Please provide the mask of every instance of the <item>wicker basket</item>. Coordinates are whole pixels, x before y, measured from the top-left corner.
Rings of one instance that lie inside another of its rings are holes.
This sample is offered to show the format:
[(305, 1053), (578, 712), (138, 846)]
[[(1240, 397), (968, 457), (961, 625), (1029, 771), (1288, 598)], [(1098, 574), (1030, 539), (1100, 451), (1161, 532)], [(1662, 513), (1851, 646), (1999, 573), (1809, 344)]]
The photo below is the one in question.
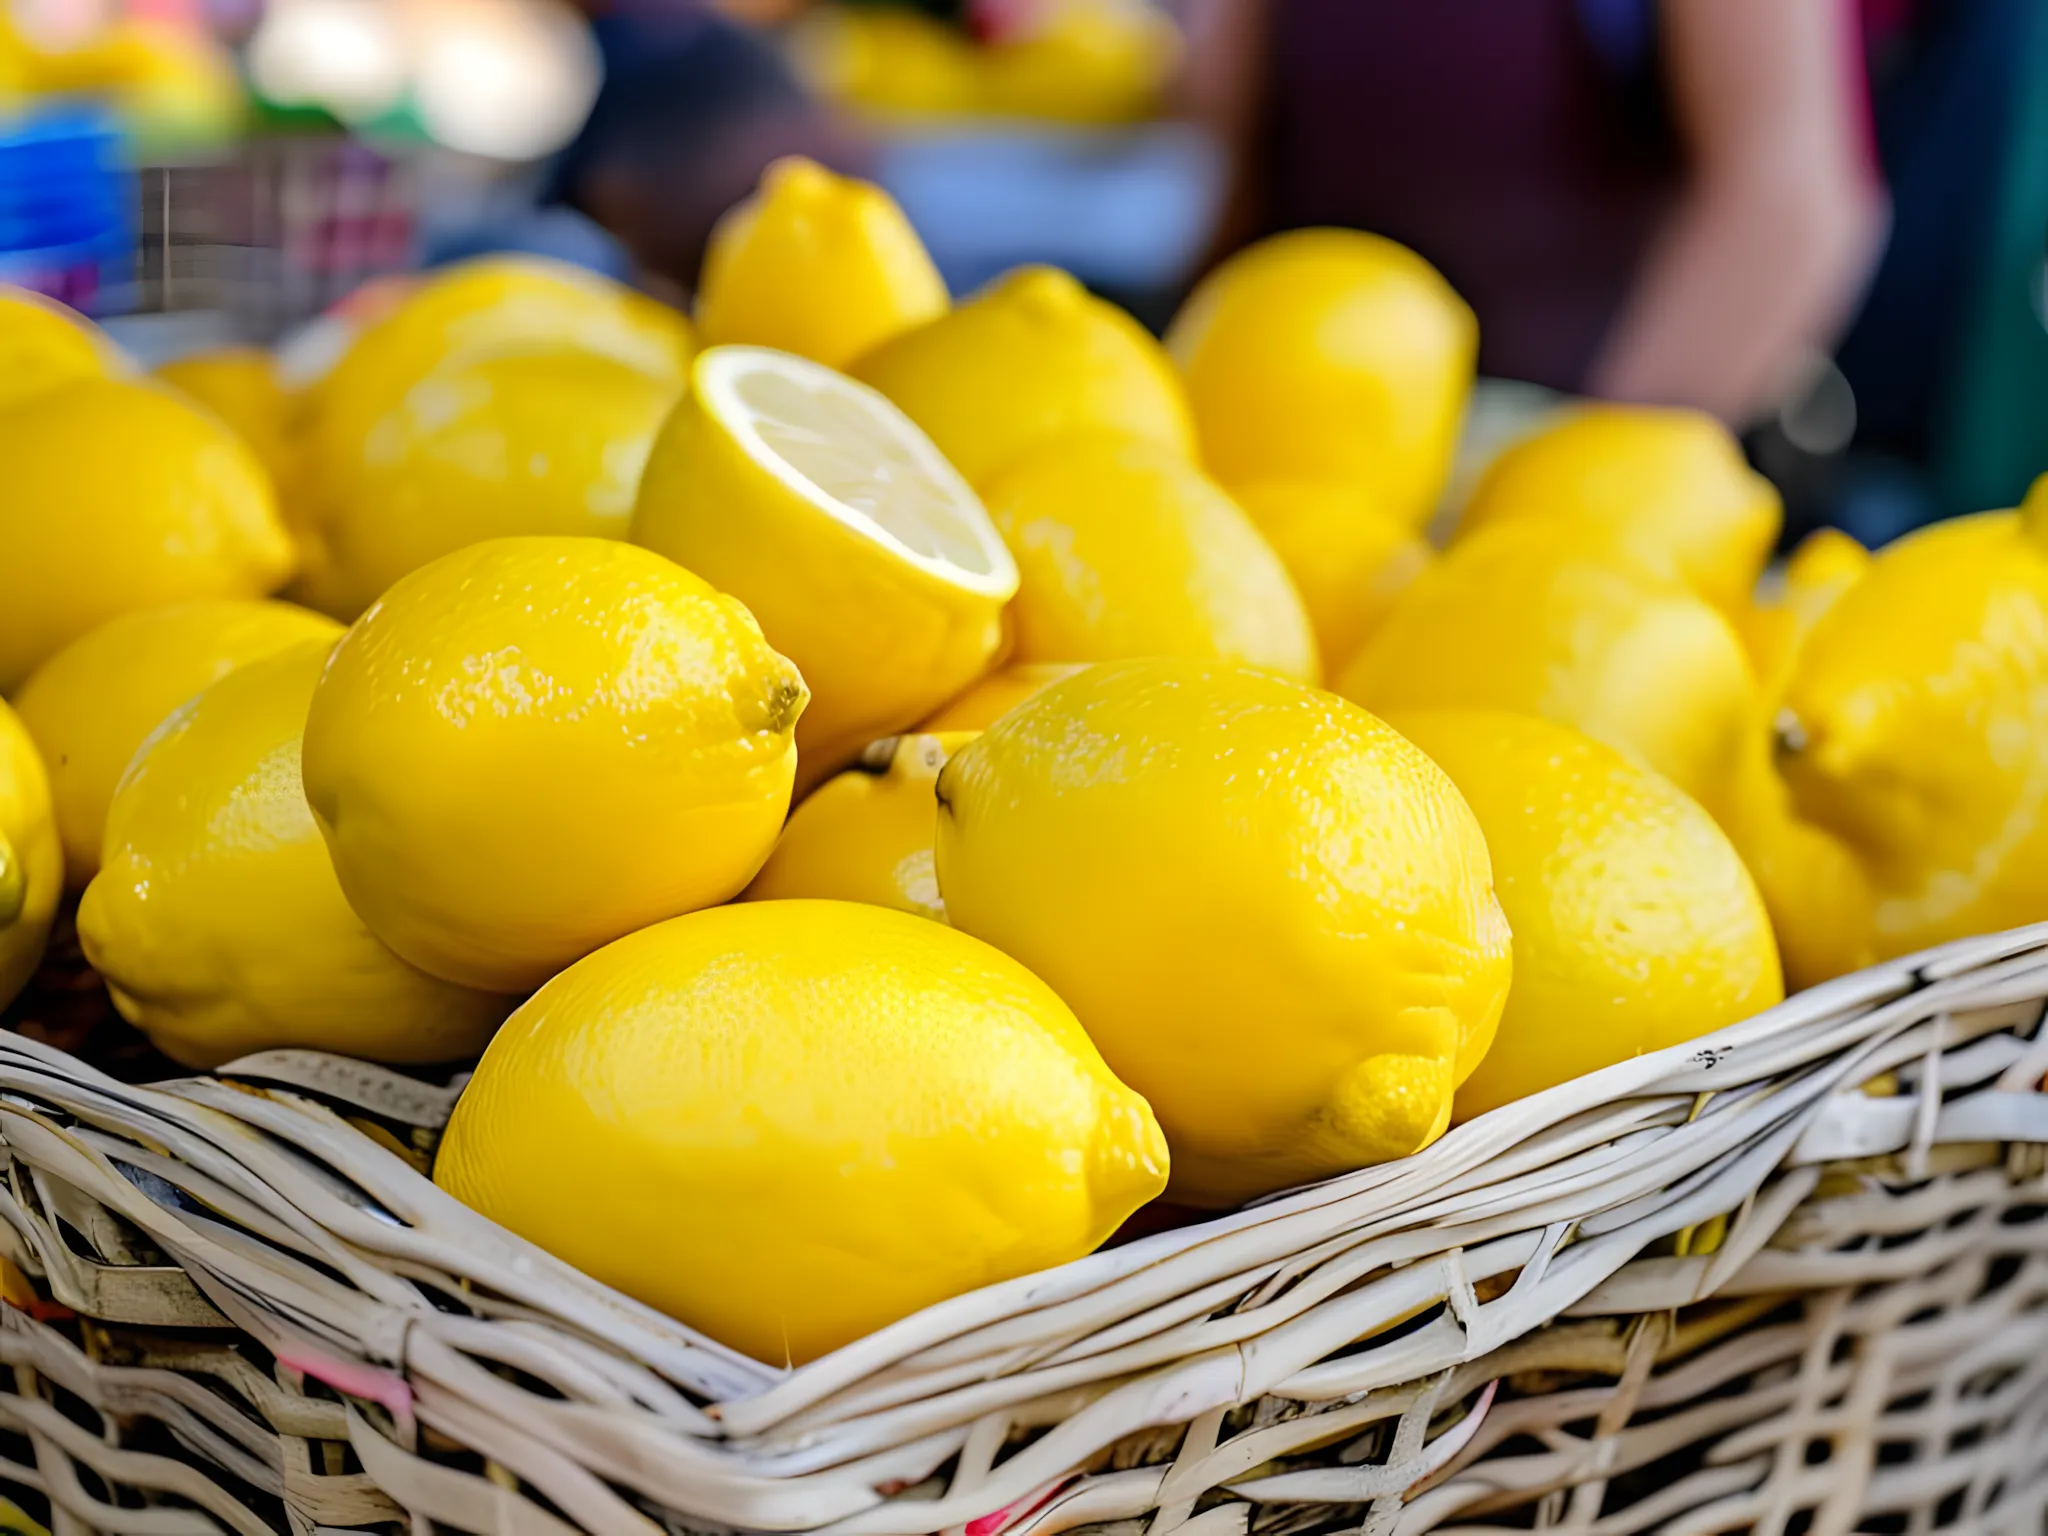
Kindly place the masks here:
[(792, 1374), (737, 1356), (574, 1272), (441, 1195), (420, 1172), (456, 1090), (305, 1052), (254, 1057), (217, 1076), (130, 1087), (45, 1044), (0, 1036), (7, 1307), (0, 1314), (14, 1393), (0, 1396), (0, 1477), (53, 1526), (172, 1536), (221, 1530), (446, 1527), (495, 1533), (826, 1530), (846, 1536), (1024, 1536), (1085, 1527), (1138, 1536), (1335, 1531), (2042, 1532), (2048, 1500), (2048, 926), (1963, 943), (1836, 981), (1719, 1035), (1585, 1077), (1465, 1125), (1422, 1154), (941, 1304)]

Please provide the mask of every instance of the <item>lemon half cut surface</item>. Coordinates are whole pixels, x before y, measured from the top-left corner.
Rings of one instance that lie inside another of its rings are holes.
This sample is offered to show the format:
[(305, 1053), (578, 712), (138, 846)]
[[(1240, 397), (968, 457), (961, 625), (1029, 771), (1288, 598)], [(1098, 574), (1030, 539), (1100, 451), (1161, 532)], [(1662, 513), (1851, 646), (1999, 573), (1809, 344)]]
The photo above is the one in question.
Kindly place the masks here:
[(695, 363), (691, 389), (662, 431), (643, 479), (632, 536), (748, 604), (772, 645), (796, 662), (812, 689), (813, 703), (799, 727), (800, 781), (815, 782), (872, 741), (911, 726), (990, 669), (1002, 645), (1001, 611), (1018, 588), (1018, 569), (974, 491), (917, 426), (880, 394), (821, 365), (771, 349), (737, 346), (708, 349)]

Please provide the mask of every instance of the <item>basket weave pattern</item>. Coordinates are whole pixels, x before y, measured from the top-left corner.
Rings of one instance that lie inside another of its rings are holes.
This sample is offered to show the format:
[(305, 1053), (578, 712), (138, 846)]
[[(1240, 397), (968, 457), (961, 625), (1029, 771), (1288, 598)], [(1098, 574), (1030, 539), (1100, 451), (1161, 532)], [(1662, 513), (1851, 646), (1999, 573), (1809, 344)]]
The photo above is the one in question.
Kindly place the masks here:
[(843, 1536), (1031, 1536), (1088, 1526), (1129, 1536), (1365, 1531), (1962, 1532), (2040, 1536), (2048, 1502), (2048, 926), (1958, 944), (1826, 985), (1716, 1036), (1579, 1079), (1460, 1127), (1423, 1154), (941, 1304), (793, 1373), (745, 1359), (600, 1286), (444, 1197), (420, 1172), (453, 1091), (308, 1052), (253, 1057), (215, 1076), (133, 1088), (31, 1040), (0, 1036), (0, 1246), (14, 1269), (0, 1331), (14, 1391), (0, 1394), (0, 1479), (48, 1499), (54, 1526), (165, 1535), (412, 1526), (512, 1532), (813, 1531)]

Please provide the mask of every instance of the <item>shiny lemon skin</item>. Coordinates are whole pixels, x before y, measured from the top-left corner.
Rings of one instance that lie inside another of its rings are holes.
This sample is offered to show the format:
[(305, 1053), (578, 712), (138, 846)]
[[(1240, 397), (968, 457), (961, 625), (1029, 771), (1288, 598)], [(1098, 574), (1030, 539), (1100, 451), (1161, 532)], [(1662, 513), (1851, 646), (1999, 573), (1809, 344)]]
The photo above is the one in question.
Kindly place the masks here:
[(242, 437), (270, 473), (282, 499), (288, 499), (297, 477), (293, 436), (297, 402), (280, 377), (275, 361), (267, 351), (254, 347), (227, 347), (196, 353), (162, 364), (153, 375), (215, 414)]
[(1211, 661), (1155, 659), (1094, 666), (1035, 695), (954, 755), (939, 777), (938, 875), (950, 922), (1015, 956), (1067, 1001), (1117, 1074), (1148, 1098), (1172, 1146), (1174, 1200), (1213, 1207), (1413, 1153), (1447, 1127), (1454, 1089), (1486, 1052), (1509, 987), (1510, 945), (1479, 827), (1445, 775), (1381, 721), (1333, 696), (1260, 669)]
[(656, 554), (608, 539), (514, 538), (474, 544), (404, 577), (346, 633), (312, 700), (304, 745), (304, 787), (350, 902), (383, 942), (428, 973), (485, 991), (525, 991), (622, 933), (738, 894), (768, 855), (787, 810), (796, 756), (791, 732), (808, 696), (797, 670), (768, 646), (744, 606)]
[(1429, 543), (1354, 485), (1311, 482), (1265, 481), (1237, 485), (1232, 493), (1284, 564), (1308, 612), (1326, 675), (1333, 675), (1363, 647), (1398, 599), (1435, 558)]
[(747, 900), (813, 898), (867, 902), (944, 922), (946, 913), (938, 892), (933, 852), (937, 817), (936, 778), (950, 754), (974, 736), (970, 731), (944, 734), (911, 734), (876, 742), (852, 767), (824, 783), (796, 807), (765, 865), (742, 896)]
[(1633, 563), (1627, 549), (1537, 523), (1517, 521), (1463, 539), (1413, 584), (1337, 679), (1338, 692), (1379, 713), (1428, 709), (1480, 709), (1539, 715), (1618, 748), (1668, 778), (1719, 815), (1728, 798), (1746, 734), (1756, 725), (1757, 689), (1739, 640), (1724, 615), (1652, 564)]
[(442, 555), (487, 538), (525, 534), (625, 538), (644, 463), (677, 392), (672, 385), (599, 353), (562, 349), (509, 353), (446, 366), (414, 385), (372, 429), (333, 496), (298, 591), (308, 604), (346, 620), (354, 618), (400, 577)]
[(2048, 541), (2021, 515), (1994, 512), (1932, 526), (1886, 547), (1813, 627), (1798, 655), (1780, 719), (1780, 761), (1798, 813), (1840, 838), (1852, 849), (1875, 892), (1874, 948), (1886, 958), (1947, 940), (2048, 918)]
[[(696, 363), (693, 385), (662, 428), (641, 481), (632, 528), (633, 541), (660, 552), (747, 604), (772, 644), (800, 668), (812, 697), (799, 730), (799, 795), (850, 761), (872, 740), (905, 730), (987, 670), (1003, 650), (1003, 607), (1016, 591), (1017, 573), (979, 502), (901, 413), (857, 384), (822, 369), (791, 383), (796, 406), (819, 411), (817, 424), (799, 430), (824, 461), (847, 471), (858, 506), (830, 506), (832, 488), (786, 478), (789, 462), (770, 463), (767, 446), (750, 444), (734, 407), (713, 384), (713, 375), (735, 359), (777, 357), (751, 349), (711, 348)], [(974, 523), (985, 543), (970, 570), (955, 562), (948, 536), (915, 526), (924, 514)], [(871, 442), (870, 407), (918, 442)], [(865, 400), (837, 398), (839, 390), (858, 391)]]
[(1691, 1039), (1754, 1014), (1782, 1000), (1783, 987), (1772, 929), (1750, 875), (1714, 819), (1667, 780), (1574, 731), (1534, 717), (1483, 712), (1398, 714), (1388, 721), (1451, 777), (1485, 834), (1496, 891), (1513, 937), (1513, 985), (1489, 1052), (1456, 1095), (1455, 1117), (1462, 1120), (1602, 1067)]
[(882, 342), (947, 312), (950, 301), (943, 281), (904, 213), (887, 193), (868, 182), (839, 176), (800, 156), (771, 164), (758, 192), (726, 214), (710, 237), (697, 309), (698, 328), (705, 345), (740, 343), (779, 348), (840, 369)]
[(118, 348), (90, 321), (65, 306), (31, 291), (0, 284), (0, 411), (61, 385), (114, 375), (126, 369)]
[(39, 965), (63, 888), (63, 854), (54, 819), (44, 767), (27, 732), (13, 711), (0, 701), (0, 1010), (14, 999)]
[(1269, 237), (1230, 257), (1199, 284), (1167, 332), (1167, 344), (1183, 374), (1195, 414), (1204, 462), (1226, 485), (1272, 480), (1348, 483), (1367, 491), (1388, 514), (1415, 528), (1429, 517), (1447, 481), (1477, 358), (1477, 325), (1471, 310), (1425, 260), (1395, 242), (1353, 230), (1305, 229)]
[(1493, 461), (1475, 489), (1460, 520), (1460, 536), (1519, 519), (1565, 526), (1591, 525), (1600, 536), (1620, 536), (1663, 559), (1702, 596), (1731, 613), (1745, 604), (1774, 545), (1783, 519), (1776, 489), (1745, 463), (1739, 444), (1722, 424), (1698, 411), (1598, 403), (1568, 411), (1557, 423), (1509, 447)]
[(40, 666), (15, 697), (16, 708), (46, 762), (70, 887), (81, 890), (98, 869), (107, 812), (120, 779), (146, 737), (179, 705), (239, 666), (314, 639), (337, 640), (342, 626), (323, 616), (283, 602), (223, 599), (144, 610), (114, 618), (81, 636)]
[(1145, 1102), (1112, 1075), (1063, 1002), (1021, 966), (976, 940), (906, 914), (848, 902), (778, 900), (700, 911), (630, 935), (580, 962), (541, 990), (504, 1025), (457, 1105), (439, 1152), (435, 1180), (457, 1198), (586, 1272), (767, 1363), (803, 1363), (951, 1295), (1070, 1260), (1093, 1249), (1165, 1183), (1167, 1151)]
[(88, 887), (79, 910), (79, 934), (88, 960), (106, 980), (117, 1007), (166, 1054), (187, 1065), (206, 1068), (264, 1048), (302, 1047), (394, 1063), (427, 1063), (459, 1059), (476, 1053), (514, 1002), (440, 982), (407, 964), (374, 937), (346, 902), (300, 785), (301, 734), (309, 702), (333, 642), (323, 638), (303, 642), (232, 672), (181, 707), (158, 730), (119, 789), (109, 812), (104, 867)]
[(990, 673), (928, 717), (918, 728), (924, 733), (978, 732), (993, 724), (998, 718), (1048, 686), (1083, 669), (1084, 663), (1015, 663)]
[(0, 464), (6, 467), (0, 508), (0, 691), (12, 692), (46, 658), (107, 619), (138, 609), (198, 599), (262, 596), (278, 588), (290, 574), (295, 556), (278, 514), (268, 476), (246, 445), (220, 422), (159, 386), (110, 380), (89, 380), (42, 393), (0, 414)]
[(1022, 585), (1010, 611), (1017, 660), (1036, 663), (1095, 662), (1158, 654), (1246, 660), (1311, 682), (1320, 676), (1314, 637), (1299, 595), (1277, 555), (1227, 493), (1176, 452), (1148, 440), (1090, 433), (1050, 439), (1018, 458), (987, 487), (987, 509), (1018, 563)]
[(1193, 460), (1196, 442), (1187, 402), (1166, 353), (1130, 316), (1090, 294), (1071, 276), (1056, 269), (1026, 266), (1000, 278), (945, 315), (895, 338), (860, 358), (850, 371), (903, 408), (970, 482), (980, 487), (1024, 451), (1049, 438), (1084, 429), (1102, 429), (1148, 439)]

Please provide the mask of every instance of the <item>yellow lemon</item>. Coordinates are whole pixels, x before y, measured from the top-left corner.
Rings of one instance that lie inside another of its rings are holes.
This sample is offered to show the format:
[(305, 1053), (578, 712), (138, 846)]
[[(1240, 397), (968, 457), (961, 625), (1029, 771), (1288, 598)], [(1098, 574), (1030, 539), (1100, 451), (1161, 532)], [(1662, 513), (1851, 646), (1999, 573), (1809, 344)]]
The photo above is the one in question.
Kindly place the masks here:
[(338, 639), (342, 627), (321, 615), (281, 602), (225, 599), (143, 610), (107, 621), (64, 648), (37, 669), (16, 697), (16, 708), (47, 764), (69, 885), (80, 889), (98, 871), (107, 810), (122, 776), (146, 737), (178, 706), (237, 667), (312, 639)]
[(1782, 589), (1773, 600), (1753, 600), (1742, 605), (1733, 615), (1767, 699), (1776, 700), (1781, 695), (1807, 634), (1837, 599), (1867, 572), (1872, 555), (1850, 535), (1825, 526), (1802, 540), (1785, 564)]
[(762, 348), (707, 349), (694, 366), (692, 387), (663, 428), (643, 476), (632, 531), (634, 541), (666, 555), (748, 605), (771, 643), (799, 666), (813, 697), (796, 737), (803, 756), (799, 785), (807, 788), (856, 755), (869, 741), (906, 729), (987, 670), (1002, 645), (1001, 610), (1017, 589), (1017, 569), (974, 494), (917, 428), (881, 396), (820, 365)]
[(1169, 329), (1167, 343), (1186, 380), (1206, 465), (1227, 485), (1263, 480), (1341, 482), (1364, 488), (1387, 513), (1416, 527), (1429, 517), (1445, 487), (1476, 365), (1477, 327), (1471, 311), (1435, 270), (1414, 252), (1378, 236), (1348, 230), (1307, 229), (1274, 236), (1235, 254), (1201, 282)]
[(1461, 1120), (1604, 1066), (1697, 1037), (1780, 1002), (1783, 986), (1770, 924), (1749, 873), (1715, 820), (1670, 782), (1574, 731), (1534, 717), (1485, 712), (1398, 714), (1388, 721), (1450, 776), (1485, 834), (1496, 890), (1513, 938), (1513, 985), (1490, 1051), (1458, 1092), (1454, 1112)]
[(1777, 538), (1782, 518), (1779, 497), (1771, 483), (1749, 468), (1735, 439), (1722, 425), (1702, 412), (1600, 403), (1566, 412), (1556, 424), (1522, 439), (1492, 460), (1460, 518), (1460, 536), (1503, 522), (1527, 520), (1568, 527), (1592, 524), (1603, 536), (1618, 536), (1663, 559), (1708, 601), (1732, 611), (1746, 602)]
[(1151, 1102), (1172, 1148), (1174, 1199), (1217, 1206), (1414, 1152), (1446, 1129), (1455, 1088), (1485, 1053), (1509, 987), (1509, 942), (1479, 827), (1445, 775), (1389, 727), (1341, 699), (1263, 670), (1213, 661), (1154, 659), (1094, 666), (1037, 694), (954, 755), (940, 774), (937, 868), (950, 923), (1018, 958), (1071, 1005), (1113, 1069)]
[(1025, 34), (984, 47), (978, 58), (978, 103), (988, 113), (1085, 124), (1108, 124), (1134, 121), (1154, 114), (1180, 53), (1180, 31), (1162, 9), (1146, 0), (1056, 0)]
[(988, 485), (988, 511), (1017, 561), (1022, 581), (1011, 614), (1018, 659), (1028, 662), (1093, 662), (1151, 655), (1205, 656), (1247, 661), (1311, 681), (1319, 676), (1315, 642), (1303, 604), (1278, 557), (1230, 496), (1177, 453), (1150, 441), (1095, 433), (1049, 440), (1018, 459)]
[(977, 732), (988, 727), (1008, 711), (1051, 684), (1082, 669), (1084, 664), (1041, 663), (1017, 663), (988, 674), (925, 720), (918, 729), (927, 733)]
[(412, 968), (373, 936), (347, 904), (300, 786), (300, 747), (306, 711), (333, 641), (322, 638), (300, 643), (231, 672), (177, 709), (155, 734), (122, 783), (109, 813), (105, 864), (80, 903), (78, 932), (88, 960), (105, 979), (117, 1007), (164, 1052), (186, 1065), (206, 1068), (261, 1049), (301, 1047), (390, 1062), (439, 1062), (475, 1054), (513, 1001), (455, 986)]
[(62, 385), (123, 372), (123, 361), (115, 345), (90, 321), (66, 307), (31, 291), (0, 284), (0, 410)]
[(827, 781), (797, 806), (761, 871), (743, 895), (746, 900), (813, 898), (866, 902), (945, 921), (944, 907), (938, 893), (933, 850), (937, 810), (934, 788), (938, 773), (952, 752), (974, 736), (971, 731), (943, 734), (911, 734), (875, 742), (850, 768)]
[(34, 973), (40, 961), (63, 887), (63, 854), (54, 819), (44, 766), (26, 729), (6, 703), (0, 701), (0, 1010), (10, 1003)]
[(108, 618), (137, 609), (206, 598), (263, 596), (290, 575), (293, 549), (278, 516), (268, 477), (245, 444), (220, 422), (159, 386), (92, 379), (38, 395), (0, 414), (0, 465), (5, 465), (0, 515), (0, 691), (12, 691), (47, 657)]
[(815, 5), (791, 31), (795, 58), (803, 73), (821, 93), (881, 115), (940, 116), (972, 111), (979, 88), (979, 51), (962, 29), (912, 9), (893, 5), (852, 7)]
[(1134, 319), (1087, 293), (1073, 277), (1055, 269), (1029, 266), (1008, 274), (938, 319), (898, 336), (858, 360), (852, 373), (896, 402), (968, 479), (979, 487), (1029, 447), (1070, 431), (1098, 428), (1149, 439), (1192, 459), (1195, 438), (1186, 400), (1165, 353)]
[(1085, 1255), (1164, 1185), (1168, 1154), (1146, 1102), (1114, 1077), (1060, 998), (1021, 966), (977, 940), (905, 914), (847, 901), (748, 902), (684, 916), (620, 939), (554, 979), (505, 1023), (460, 1099), (441, 1146), (434, 1178), (454, 1196), (580, 1269), (763, 1361), (800, 1364), (946, 1297)]
[(304, 785), (350, 902), (384, 943), (429, 973), (488, 991), (525, 991), (623, 932), (736, 895), (767, 857), (787, 810), (796, 756), (791, 734), (807, 697), (798, 671), (770, 648), (744, 606), (659, 556), (615, 540), (511, 537), (472, 545), (404, 577), (344, 635), (314, 696), (305, 734)]
[(1309, 615), (1325, 670), (1333, 674), (1363, 646), (1399, 597), (1432, 562), (1434, 554), (1428, 542), (1354, 486), (1311, 482), (1262, 481), (1235, 486), (1233, 493), (1287, 569)]
[(1887, 547), (1817, 622), (1798, 653), (1780, 721), (1780, 762), (1799, 814), (1847, 843), (1874, 890), (1872, 944), (1886, 958), (1957, 937), (2048, 918), (2048, 481), (2037, 482), (2022, 513), (1984, 514), (1927, 528)]
[(1485, 709), (1540, 715), (1631, 754), (1721, 815), (1744, 740), (1756, 717), (1756, 689), (1740, 642), (1726, 618), (1681, 583), (1588, 536), (1562, 535), (1550, 525), (1516, 520), (1461, 541), (1413, 584), (1338, 678), (1339, 692), (1380, 713), (1426, 709)]
[(947, 312), (947, 289), (921, 242), (893, 198), (871, 183), (837, 176), (799, 156), (770, 165), (758, 192), (726, 214), (711, 235), (696, 312), (705, 345), (737, 343), (779, 348), (840, 369), (884, 340)]
[(281, 494), (286, 496), (295, 479), (292, 438), (295, 402), (280, 377), (275, 360), (266, 350), (254, 347), (228, 347), (192, 354), (157, 367), (155, 376), (213, 412), (243, 438), (271, 474)]
[(357, 458), (326, 501), (325, 527), (308, 548), (307, 566), (297, 591), (310, 605), (345, 619), (354, 618), (402, 575), (466, 545), (497, 536), (557, 534), (625, 538), (646, 456), (677, 393), (671, 385), (605, 355), (578, 350), (547, 350), (490, 356), (440, 369), (414, 385), (370, 431)]

